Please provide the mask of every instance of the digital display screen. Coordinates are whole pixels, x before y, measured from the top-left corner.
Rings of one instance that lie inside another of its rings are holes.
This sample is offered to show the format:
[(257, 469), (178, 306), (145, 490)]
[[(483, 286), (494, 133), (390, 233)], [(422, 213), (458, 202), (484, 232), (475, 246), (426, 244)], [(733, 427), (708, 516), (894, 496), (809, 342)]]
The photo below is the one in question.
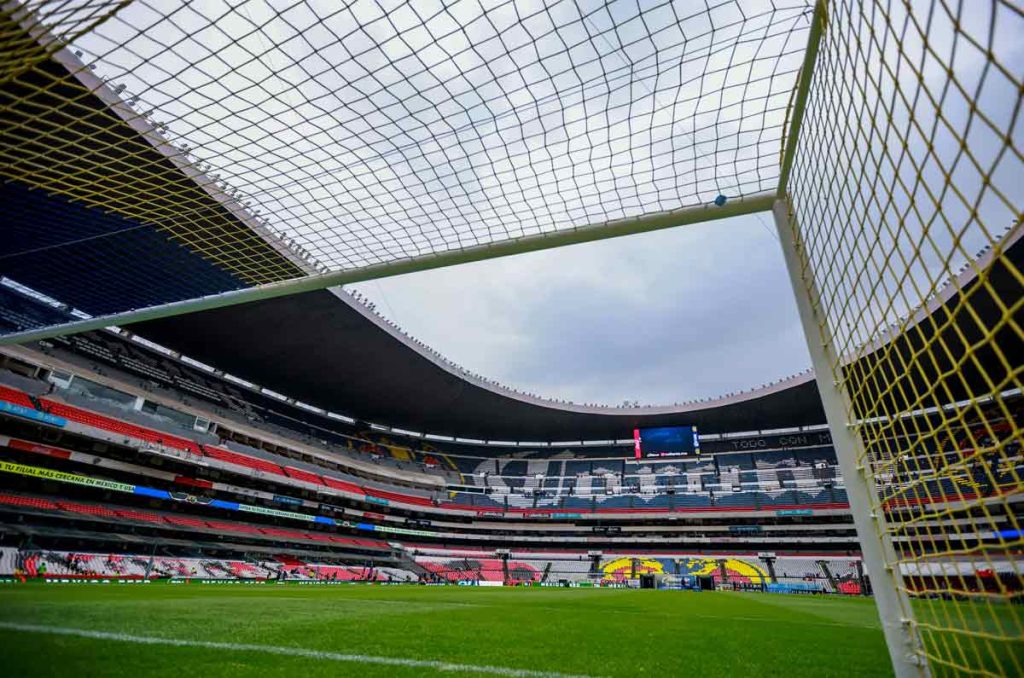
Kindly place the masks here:
[(690, 426), (681, 426), (677, 427), (665, 427), (634, 429), (635, 459), (683, 457), (697, 455), (700, 451), (699, 435), (696, 427)]

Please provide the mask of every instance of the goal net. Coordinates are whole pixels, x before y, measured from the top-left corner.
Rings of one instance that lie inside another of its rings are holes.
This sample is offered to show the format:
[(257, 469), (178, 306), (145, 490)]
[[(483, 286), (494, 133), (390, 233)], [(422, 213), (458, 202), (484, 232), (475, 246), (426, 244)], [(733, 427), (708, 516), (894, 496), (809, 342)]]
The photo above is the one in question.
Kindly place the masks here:
[(1024, 361), (1024, 260), (1019, 243), (1024, 195), (1024, 121), (1021, 114), (1024, 68), (1024, 14), (1013, 2), (869, 2), (829, 1), (786, 191), (790, 197), (789, 225), (800, 248), (801, 276), (818, 322), (810, 341), (831, 343), (831, 363), (818, 378), (838, 385), (852, 437), (857, 476), (845, 482), (862, 484), (868, 505), (854, 508), (879, 518), (871, 522), (885, 546), (883, 563), (867, 563), (875, 589), (885, 585), (900, 590), (899, 620), (918, 642), (907, 649), (935, 674), (1020, 675), (1024, 672), (1024, 622), (1022, 562), (1022, 441)]
[[(446, 3), (281, 1), (1, 0), (0, 22), (0, 196), (5, 207), (0, 246), (0, 344), (36, 338), (69, 320), (93, 317), (72, 329), (136, 321), (150, 310), (215, 297), (237, 304), (237, 292), (301, 291), (340, 283), (339, 274), (374, 277), (476, 258), (665, 227), (775, 206), (790, 267), (817, 370), (852, 505), (862, 542), (878, 545), (878, 558), (865, 559), (899, 672), (1024, 675), (1022, 592), (1022, 374), (1024, 370), (1022, 208), (1024, 201), (1024, 11), (1017, 0), (708, 0), (701, 2), (524, 3), (512, 1)], [(30, 314), (6, 296), (8, 289), (38, 293), (53, 301), (53, 315)]]
[[(718, 214), (717, 198), (727, 199), (727, 210), (776, 187), (786, 113), (806, 43), (811, 10), (803, 0), (576, 4), (568, 2), (338, 3), (207, 0), (201, 3), (34, 0), (3, 4), (1, 90), (0, 175), (8, 183), (6, 201), (31, 211), (37, 190), (56, 197), (61, 210), (100, 211), (112, 218), (51, 226), (45, 238), (28, 218), (0, 248), (0, 273), (94, 316), (331, 272), (359, 270), (499, 244), (568, 236), (591, 225), (633, 223), (691, 208)], [(167, 267), (164, 291), (130, 301), (117, 281), (84, 289), (65, 280), (69, 251), (80, 268), (143, 257), (156, 243), (170, 243), (208, 266)]]

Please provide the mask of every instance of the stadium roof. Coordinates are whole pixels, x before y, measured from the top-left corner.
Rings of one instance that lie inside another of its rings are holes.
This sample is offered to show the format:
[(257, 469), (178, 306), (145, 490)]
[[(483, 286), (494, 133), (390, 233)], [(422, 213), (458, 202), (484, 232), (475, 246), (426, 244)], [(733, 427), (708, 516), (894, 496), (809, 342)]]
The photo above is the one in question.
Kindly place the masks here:
[(561, 404), (517, 393), (472, 377), (432, 356), (343, 293), (319, 291), (136, 324), (131, 329), (146, 338), (298, 400), (359, 419), (420, 432), (490, 440), (602, 440), (630, 438), (635, 426), (692, 423), (709, 432), (742, 431), (825, 423), (816, 389), (810, 374), (747, 394), (682, 407), (608, 408)]
[[(299, 400), (369, 421), (421, 432), (499, 440), (585, 440), (629, 438), (633, 427), (691, 423), (708, 432), (737, 432), (823, 424), (824, 416), (814, 377), (809, 374), (741, 394), (680, 406), (629, 408), (606, 408), (568, 405), (530, 397), (481, 381), (439, 361), (342, 292), (318, 291), (141, 323), (131, 328), (142, 336)], [(975, 269), (967, 269), (893, 338), (885, 336), (850, 369), (870, 375), (872, 362), (890, 350), (907, 356), (938, 332), (950, 346), (961, 346), (966, 354), (972, 341), (1001, 315), (1001, 308), (1024, 293), (1020, 282), (1007, 267), (998, 265), (986, 280), (993, 294), (971, 294)], [(935, 400), (894, 405), (895, 412), (940, 406), (988, 392), (987, 382), (1024, 363), (1024, 346), (1011, 329), (1004, 326), (1003, 357), (983, 349), (968, 362), (953, 354), (905, 375), (904, 393), (922, 393), (922, 386), (960, 360), (963, 377), (959, 388), (935, 395)], [(1017, 231), (1008, 259), (1019, 266), (1024, 258), (1024, 249)]]

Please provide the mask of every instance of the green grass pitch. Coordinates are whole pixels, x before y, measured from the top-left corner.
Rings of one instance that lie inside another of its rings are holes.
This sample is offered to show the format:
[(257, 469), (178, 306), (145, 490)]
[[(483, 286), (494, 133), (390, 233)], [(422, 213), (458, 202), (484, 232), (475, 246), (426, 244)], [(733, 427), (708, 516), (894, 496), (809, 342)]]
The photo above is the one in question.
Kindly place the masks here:
[[(278, 586), (208, 586), (196, 585), (14, 585), (0, 589), (0, 649), (5, 676), (288, 676), (364, 676), (485, 675), (465, 668), (376, 664), (317, 655), (290, 656), (232, 645), (293, 648), (372, 657), (436, 661), (469, 666), (594, 676), (857, 676), (890, 675), (889, 660), (872, 600), (758, 594), (576, 589), (495, 589), (462, 587), (352, 586), (322, 587)], [(131, 638), (93, 638), (17, 630), (11, 624), (110, 632)], [(144, 644), (142, 637), (231, 644), (222, 648)], [(498, 675), (532, 675), (509, 671)]]

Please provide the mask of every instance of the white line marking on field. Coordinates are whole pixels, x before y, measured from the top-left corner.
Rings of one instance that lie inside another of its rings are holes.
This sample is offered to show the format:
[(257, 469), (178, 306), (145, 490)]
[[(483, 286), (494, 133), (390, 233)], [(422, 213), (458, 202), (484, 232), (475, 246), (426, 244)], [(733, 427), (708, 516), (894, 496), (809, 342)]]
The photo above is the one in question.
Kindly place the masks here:
[(160, 645), (234, 651), (255, 652), (328, 661), (360, 663), (431, 669), (443, 672), (462, 672), (486, 674), (516, 678), (596, 678), (587, 675), (519, 669), (496, 666), (464, 664), (430, 660), (422, 660), (366, 655), (338, 653), (295, 647), (246, 644), (154, 637), (72, 628), (4, 622), (0, 622), (0, 629), (124, 642), (147, 645)]

